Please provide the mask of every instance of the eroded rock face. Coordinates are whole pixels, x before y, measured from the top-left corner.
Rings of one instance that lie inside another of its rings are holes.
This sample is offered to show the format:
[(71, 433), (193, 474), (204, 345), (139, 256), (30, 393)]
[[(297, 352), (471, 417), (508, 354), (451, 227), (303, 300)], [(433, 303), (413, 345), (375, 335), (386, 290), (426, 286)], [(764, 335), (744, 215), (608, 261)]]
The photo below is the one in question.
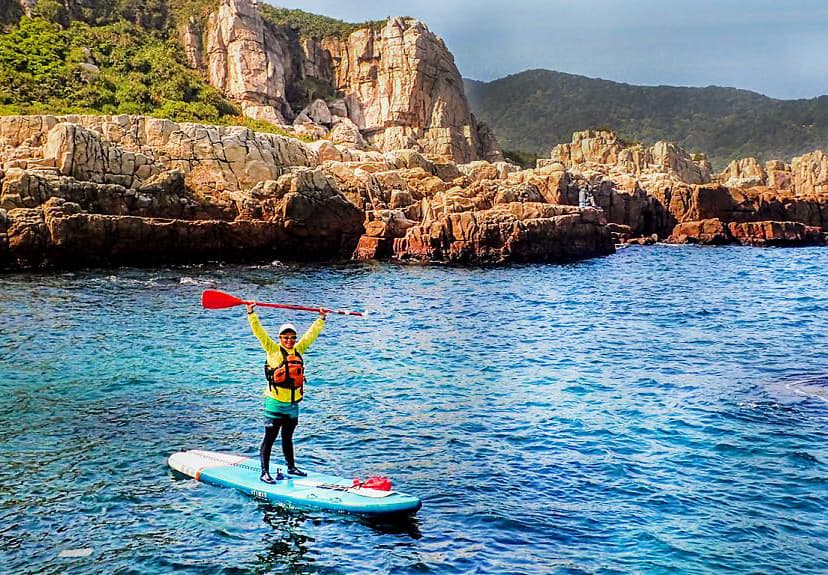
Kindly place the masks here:
[[(183, 124), (140, 117), (0, 117), (0, 205), (3, 215), (0, 236), (0, 258), (5, 266), (71, 265), (136, 262), (183, 261), (205, 257), (283, 257), (293, 259), (321, 259), (349, 257), (363, 231), (363, 213), (345, 199), (329, 178), (311, 167), (317, 163), (316, 154), (308, 145), (287, 137), (254, 133), (247, 129)], [(276, 194), (267, 194), (267, 182), (274, 182)]]
[[(332, 115), (345, 117), (362, 132), (362, 137), (382, 151), (409, 148), (463, 162), (479, 159), (503, 160), (494, 134), (485, 126), (479, 126), (471, 114), (464, 92), (462, 80), (451, 54), (442, 41), (421, 22), (406, 18), (392, 18), (379, 30), (370, 27), (355, 31), (346, 39), (332, 38), (321, 41), (303, 37), (298, 44), (287, 31), (270, 24), (262, 17), (257, 0), (221, 0), (218, 10), (210, 15), (202, 41), (207, 53), (205, 66), (210, 83), (228, 97), (239, 102), (247, 117), (282, 123), (291, 122), (304, 133), (312, 132), (311, 123), (328, 130), (333, 127)], [(334, 103), (334, 110), (318, 99), (303, 110), (291, 110), (287, 93), (306, 81), (327, 83), (345, 96)], [(191, 65), (198, 66), (199, 43), (191, 26), (185, 26), (179, 32)], [(345, 138), (338, 136), (342, 143), (358, 140), (353, 133)]]
[(721, 245), (730, 243), (734, 240), (730, 235), (727, 226), (718, 217), (704, 220), (687, 222), (677, 225), (668, 239), (668, 243), (690, 243), (706, 245)]
[(286, 101), (286, 87), (292, 79), (291, 54), (287, 38), (277, 28), (267, 25), (262, 17), (257, 0), (220, 0), (218, 10), (210, 15), (207, 23), (205, 43), (207, 51), (207, 75), (210, 83), (231, 99), (242, 102), (244, 108), (251, 104), (260, 104), (272, 106), (275, 112), (283, 112)]
[(723, 185), (728, 187), (735, 188), (762, 186), (767, 185), (768, 179), (766, 171), (756, 158), (751, 157), (740, 160), (733, 160), (722, 173), (719, 178)]
[(286, 166), (316, 166), (318, 159), (312, 148), (299, 140), (275, 134), (257, 133), (240, 126), (214, 126), (176, 122), (148, 117), (119, 115), (115, 116), (14, 116), (0, 117), (0, 153), (4, 159), (26, 156), (26, 168), (33, 161), (48, 160), (63, 175), (97, 183), (113, 183), (130, 188), (140, 187), (144, 181), (166, 170), (179, 170), (184, 173), (188, 184), (199, 195), (214, 195), (251, 187), (261, 180), (278, 178)]
[(729, 223), (728, 229), (732, 237), (742, 245), (765, 246), (823, 245), (826, 243), (826, 236), (820, 228), (807, 226), (799, 222), (758, 221), (760, 222)]
[(48, 132), (43, 150), (44, 157), (53, 159), (59, 172), (64, 175), (73, 177), (81, 181), (118, 184), (126, 188), (138, 187), (145, 181), (159, 173), (159, 167), (146, 155), (123, 149), (105, 142), (95, 133), (76, 124), (68, 123), (59, 123)]
[(383, 150), (412, 148), (431, 154), (447, 156), (461, 163), (481, 158), (501, 159), (490, 132), (486, 132), (486, 142), (481, 142), (477, 126), (471, 115), (463, 89), (462, 79), (451, 55), (442, 41), (421, 22), (404, 18), (393, 18), (380, 30), (369, 28), (356, 31), (345, 41), (330, 39), (323, 43), (333, 58), (336, 88), (348, 95), (349, 118), (369, 135), (369, 140)]
[(440, 214), (435, 219), (409, 229), (404, 237), (394, 241), (394, 252), (396, 257), (403, 260), (432, 261), (475, 264), (536, 261), (561, 261), (609, 254), (614, 252), (614, 244), (599, 212), (537, 203), (512, 203), (498, 205), (488, 210)]
[(565, 168), (583, 173), (594, 172), (607, 176), (620, 175), (632, 175), (636, 176), (659, 175), (687, 184), (704, 184), (711, 181), (710, 167), (705, 158), (695, 159), (687, 152), (675, 144), (668, 142), (658, 142), (648, 149), (639, 144), (630, 144), (620, 141), (613, 132), (603, 131), (574, 132), (572, 142), (556, 145), (551, 154), (551, 162), (560, 164)]
[(687, 222), (677, 225), (672, 234), (668, 239), (668, 243), (689, 244), (717, 245), (736, 243), (743, 245), (766, 247), (773, 246), (825, 245), (828, 235), (819, 228), (805, 225), (799, 222), (785, 221), (769, 221), (731, 222), (727, 224), (718, 219), (710, 219), (699, 221)]
[(712, 178), (704, 156), (692, 156), (671, 144), (659, 143), (650, 148), (622, 143), (612, 132), (575, 132), (572, 142), (556, 146), (550, 159), (540, 160), (531, 178), (547, 173), (551, 185), (541, 186), (559, 203), (576, 204), (580, 187), (589, 186), (599, 206), (604, 209), (609, 222), (630, 227), (633, 236), (669, 236), (676, 225), (716, 219), (724, 223), (760, 221), (794, 221), (828, 230), (828, 199), (826, 181), (828, 166), (824, 153), (818, 151), (794, 159), (792, 166), (775, 160), (764, 165), (750, 158), (732, 162), (724, 172)]
[(274, 249), (284, 238), (284, 231), (272, 223), (261, 221), (189, 221), (82, 213), (78, 205), (54, 197), (41, 207), (30, 209), (15, 209), (8, 212), (9, 222), (8, 231), (9, 259), (15, 264), (27, 267), (48, 265), (73, 266), (73, 265), (177, 262), (210, 258), (227, 258), (250, 257), (254, 253), (278, 257), (278, 250)]
[(828, 196), (828, 156), (823, 151), (819, 150), (793, 159), (791, 166), (794, 193), (798, 196), (809, 197), (807, 196), (824, 197)]
[[(820, 194), (824, 156), (815, 153), (797, 160), (797, 169), (768, 164), (767, 173), (790, 174), (788, 190), (759, 187), (729, 188), (716, 183), (689, 184), (679, 176), (693, 171), (670, 146), (654, 147), (639, 174), (621, 173), (619, 166), (630, 148), (588, 149), (583, 153), (615, 163), (607, 165), (581, 163), (567, 169), (561, 157), (528, 171), (503, 162), (475, 161), (459, 165), (444, 158), (408, 149), (382, 152), (340, 146), (326, 139), (309, 144), (288, 137), (254, 133), (244, 128), (207, 126), (128, 116), (0, 117), (0, 263), (2, 267), (146, 262), (211, 258), (273, 257), (282, 259), (375, 258), (481, 264), (515, 261), (560, 261), (612, 253), (614, 241), (650, 243), (671, 234), (670, 241), (711, 244), (734, 242), (756, 245), (801, 245), (824, 240), (828, 200)], [(335, 126), (348, 121), (320, 102), (304, 111)], [(584, 186), (589, 187), (600, 209), (575, 207)], [(758, 164), (744, 161), (730, 171), (744, 176)], [(795, 187), (803, 181), (815, 192), (802, 196)]]

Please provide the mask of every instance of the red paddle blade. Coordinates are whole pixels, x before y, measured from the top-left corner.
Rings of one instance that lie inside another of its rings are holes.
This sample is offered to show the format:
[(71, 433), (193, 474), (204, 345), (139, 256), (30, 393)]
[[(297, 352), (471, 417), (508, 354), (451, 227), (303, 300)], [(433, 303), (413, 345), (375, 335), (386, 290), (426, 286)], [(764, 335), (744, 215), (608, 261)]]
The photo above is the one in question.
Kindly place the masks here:
[(204, 308), (211, 309), (223, 309), (245, 304), (246, 302), (227, 293), (216, 290), (204, 290), (202, 294), (202, 304)]

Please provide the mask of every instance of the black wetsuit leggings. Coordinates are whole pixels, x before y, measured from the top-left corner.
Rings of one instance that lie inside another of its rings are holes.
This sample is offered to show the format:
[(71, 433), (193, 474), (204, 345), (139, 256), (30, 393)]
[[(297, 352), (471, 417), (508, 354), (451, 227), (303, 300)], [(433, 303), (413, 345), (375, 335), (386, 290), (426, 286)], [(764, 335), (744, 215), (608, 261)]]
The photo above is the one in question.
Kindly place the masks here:
[(282, 449), (286, 464), (290, 468), (295, 467), (293, 440), (293, 435), (299, 421), (284, 414), (280, 419), (275, 418), (271, 419), (266, 423), (264, 437), (260, 447), (260, 460), (262, 473), (269, 472), (269, 465), (272, 447), (281, 429), (282, 439)]

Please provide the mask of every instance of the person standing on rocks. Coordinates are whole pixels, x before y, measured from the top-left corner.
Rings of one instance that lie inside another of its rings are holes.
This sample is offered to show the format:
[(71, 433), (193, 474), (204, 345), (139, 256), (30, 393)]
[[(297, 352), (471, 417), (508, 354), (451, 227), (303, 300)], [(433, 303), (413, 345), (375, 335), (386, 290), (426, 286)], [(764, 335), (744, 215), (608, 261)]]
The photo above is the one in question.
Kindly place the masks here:
[[(247, 304), (248, 320), (253, 333), (260, 342), (266, 353), (265, 374), (267, 382), (264, 392), (265, 429), (264, 437), (260, 446), (261, 481), (272, 484), (277, 481), (269, 474), (269, 463), (273, 444), (280, 431), (282, 436), (282, 449), (287, 467), (287, 474), (295, 476), (306, 476), (307, 474), (296, 467), (293, 442), (293, 434), (298, 424), (299, 404), (303, 397), (304, 381), (304, 361), (302, 355), (321, 333), (325, 323), (326, 311), (320, 308), (320, 316), (297, 342), (297, 330), (293, 324), (287, 323), (280, 326), (278, 334), (278, 342), (271, 338), (262, 325), (255, 311), (255, 304)], [(277, 479), (281, 479), (281, 474), (277, 471)]]
[(589, 207), (595, 207), (596, 205), (593, 193), (589, 184), (585, 183), (579, 190), (579, 208), (582, 209)]

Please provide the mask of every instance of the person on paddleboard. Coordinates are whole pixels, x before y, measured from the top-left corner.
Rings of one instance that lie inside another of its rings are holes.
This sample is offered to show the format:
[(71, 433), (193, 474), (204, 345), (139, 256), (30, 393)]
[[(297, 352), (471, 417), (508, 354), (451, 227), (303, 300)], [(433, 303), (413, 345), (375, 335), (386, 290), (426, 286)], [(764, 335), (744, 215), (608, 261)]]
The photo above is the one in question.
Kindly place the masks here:
[[(255, 312), (255, 304), (250, 302), (247, 306), (248, 320), (253, 333), (260, 342), (267, 355), (265, 367), (266, 384), (264, 394), (265, 428), (264, 437), (260, 447), (261, 481), (272, 484), (277, 481), (269, 474), (269, 463), (273, 444), (280, 431), (282, 436), (282, 449), (287, 467), (287, 474), (295, 476), (306, 476), (307, 474), (296, 467), (293, 443), (293, 434), (298, 424), (299, 404), (303, 397), (304, 375), (304, 361), (302, 355), (321, 333), (325, 323), (326, 311), (320, 308), (320, 316), (297, 342), (297, 330), (293, 324), (287, 323), (280, 326), (278, 334), (278, 341), (274, 341), (265, 330)], [(277, 471), (277, 479), (281, 478)]]

